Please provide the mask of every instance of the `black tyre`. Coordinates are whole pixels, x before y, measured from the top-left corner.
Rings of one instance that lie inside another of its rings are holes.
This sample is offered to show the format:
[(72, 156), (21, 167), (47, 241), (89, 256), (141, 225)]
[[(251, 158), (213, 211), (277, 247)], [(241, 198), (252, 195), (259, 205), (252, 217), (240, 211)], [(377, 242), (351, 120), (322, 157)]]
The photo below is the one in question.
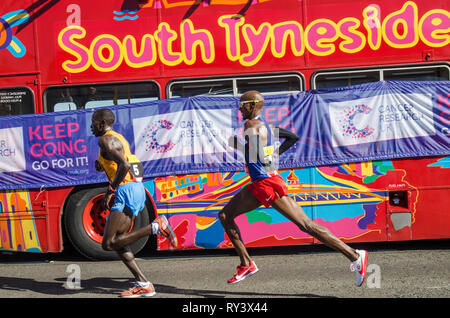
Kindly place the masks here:
[[(103, 196), (106, 191), (107, 187), (97, 188), (84, 189), (74, 193), (69, 198), (64, 213), (64, 223), (67, 236), (74, 248), (82, 255), (92, 260), (117, 260), (119, 258), (116, 252), (103, 250), (101, 243), (105, 225), (107, 212), (101, 211), (100, 207)], [(145, 226), (149, 224), (149, 215), (147, 209), (145, 208), (135, 219), (133, 226), (131, 230)], [(138, 253), (147, 243), (149, 237), (143, 237), (130, 246), (134, 254)]]

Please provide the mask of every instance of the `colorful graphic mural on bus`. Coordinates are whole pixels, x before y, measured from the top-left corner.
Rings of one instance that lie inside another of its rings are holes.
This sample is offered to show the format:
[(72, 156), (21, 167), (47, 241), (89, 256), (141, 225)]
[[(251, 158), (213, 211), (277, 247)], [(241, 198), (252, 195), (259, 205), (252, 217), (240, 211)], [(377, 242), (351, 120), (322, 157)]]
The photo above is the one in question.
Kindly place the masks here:
[[(311, 218), (327, 227), (341, 238), (352, 241), (363, 240), (370, 232), (381, 236), (386, 230), (386, 208), (388, 197), (387, 189), (394, 181), (396, 189), (410, 189), (410, 202), (412, 223), (414, 223), (417, 204), (420, 190), (408, 182), (408, 177), (413, 173), (425, 174), (430, 167), (449, 168), (450, 157), (444, 157), (424, 166), (420, 166), (421, 161), (415, 161), (421, 168), (406, 174), (405, 170), (395, 167), (395, 161), (377, 161), (310, 168), (282, 170), (280, 174), (288, 185), (289, 193)], [(233, 195), (250, 182), (245, 172), (218, 172), (192, 175), (157, 177), (145, 183), (157, 203), (158, 213), (166, 215), (173, 226), (179, 242), (178, 249), (217, 248), (231, 248), (232, 246), (221, 225), (217, 214)], [(27, 191), (13, 191), (7, 190), (0, 193), (0, 249), (37, 252), (42, 251), (33, 214), (31, 210), (30, 195)], [(247, 246), (288, 245), (301, 244), (313, 240), (272, 208), (261, 207), (238, 218), (237, 221)], [(164, 250), (170, 248), (166, 239), (160, 239), (159, 248)]]
[(26, 48), (22, 43), (17, 37), (13, 35), (12, 28), (28, 21), (29, 15), (26, 10), (18, 10), (7, 13), (0, 17), (0, 50), (6, 49), (15, 57), (19, 58), (24, 56), (26, 52)]
[[(288, 186), (290, 195), (303, 209), (308, 216), (328, 228), (339, 237), (349, 240), (364, 240), (364, 236), (372, 232), (382, 235), (386, 232), (386, 213), (388, 197), (387, 186), (395, 180), (397, 188), (416, 190), (410, 192), (411, 212), (413, 221), (418, 197), (418, 190), (407, 182), (407, 176), (404, 170), (395, 168), (392, 161), (373, 161), (312, 168), (282, 170), (280, 174)], [(178, 248), (183, 249), (208, 248), (231, 248), (232, 244), (225, 233), (217, 214), (230, 198), (250, 182), (246, 173), (242, 172), (213, 173), (163, 177), (155, 178), (152, 186), (159, 213), (164, 213), (168, 218), (178, 238)], [(303, 232), (272, 208), (266, 208), (261, 207), (237, 218), (236, 222), (240, 228), (244, 240), (249, 247), (303, 244), (313, 239)], [(169, 249), (167, 240), (161, 238), (159, 245), (161, 249)]]
[(32, 212), (30, 196), (28, 191), (24, 190), (8, 190), (0, 192), (0, 249), (33, 252), (42, 252), (35, 222), (35, 217)]

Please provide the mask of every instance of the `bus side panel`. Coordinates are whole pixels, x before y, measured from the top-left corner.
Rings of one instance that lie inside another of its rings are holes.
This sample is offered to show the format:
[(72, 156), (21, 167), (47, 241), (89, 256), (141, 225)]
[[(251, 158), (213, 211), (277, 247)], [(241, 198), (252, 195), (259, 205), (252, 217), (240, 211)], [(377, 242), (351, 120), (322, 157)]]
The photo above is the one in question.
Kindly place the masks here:
[(61, 229), (61, 208), (71, 188), (61, 188), (63, 189), (51, 190), (51, 194), (46, 190), (34, 190), (30, 191), (26, 190), (6, 190), (0, 192), (0, 250), (4, 250), (34, 252), (59, 252), (62, 250)]
[(438, 157), (434, 158), (429, 158), (413, 160), (401, 160), (397, 161), (398, 166), (407, 171), (407, 181), (417, 189), (417, 202), (410, 202), (412, 217), (412, 239), (425, 239), (446, 238), (450, 238), (450, 157)]
[[(308, 217), (330, 229), (334, 234), (347, 241), (359, 242), (364, 241), (386, 241), (386, 209), (387, 193), (383, 188), (393, 178), (397, 178), (396, 173), (388, 170), (393, 170), (391, 162), (382, 162), (373, 164), (371, 162), (327, 167), (280, 170), (280, 175), (287, 185), (289, 196), (301, 207)], [(154, 179), (155, 198), (158, 208), (158, 214), (166, 214), (178, 238), (180, 249), (215, 248), (232, 248), (232, 244), (226, 234), (218, 218), (218, 213), (232, 197), (251, 181), (245, 172), (227, 172), (163, 177)], [(236, 218), (236, 222), (240, 229), (243, 240), (248, 247), (295, 245), (319, 243), (308, 234), (303, 232), (295, 225), (271, 207), (267, 208), (260, 207)], [(159, 242), (159, 249), (169, 249), (165, 240)]]
[[(225, 233), (218, 217), (220, 211), (231, 198), (236, 193), (249, 182), (248, 176), (241, 172), (211, 173), (160, 177), (154, 178), (155, 200), (159, 215), (165, 213), (178, 239), (178, 249), (225, 248), (232, 247), (231, 243)], [(240, 227), (244, 228), (251, 222), (244, 216), (240, 216), (236, 221)], [(168, 249), (168, 241), (158, 241), (158, 248), (162, 250)], [(247, 242), (253, 240), (251, 235), (244, 238)]]
[[(378, 161), (344, 164), (311, 168), (280, 170), (280, 174), (285, 181), (291, 198), (299, 204), (308, 217), (328, 228), (334, 234), (346, 242), (366, 242), (420, 239), (442, 237), (450, 237), (450, 219), (448, 215), (449, 189), (446, 183), (448, 170), (444, 170), (446, 157), (433, 159)], [(208, 248), (231, 248), (232, 246), (219, 221), (218, 214), (231, 197), (251, 181), (243, 171), (233, 173), (212, 173), (154, 178), (155, 200), (158, 206), (158, 213), (167, 215), (180, 241), (178, 248), (185, 249)], [(244, 242), (250, 247), (311, 244), (320, 242), (302, 232), (292, 223), (271, 207), (266, 209), (262, 206), (236, 218), (236, 222), (240, 228)], [(405, 201), (396, 202), (396, 194), (406, 195)], [(167, 242), (160, 241), (159, 249), (168, 249)]]
[(66, 200), (73, 189), (72, 187), (64, 188), (54, 189), (48, 190), (47, 203), (46, 202), (48, 214), (47, 230), (48, 252), (59, 252), (63, 250), (62, 233), (62, 228), (63, 224), (62, 219), (62, 212), (65, 205)]
[(47, 231), (47, 213), (45, 207), (40, 203), (45, 201), (45, 195), (38, 196), (38, 192), (23, 190), (5, 190), (0, 192), (0, 202), (1, 206), (0, 217), (0, 249), (15, 251), (40, 252), (46, 252), (48, 244), (46, 235)]
[(32, 19), (31, 11), (33, 6), (29, 0), (17, 0), (13, 1), (1, 1), (0, 6), (0, 27), (2, 36), (0, 42), (0, 75), (14, 75), (32, 73), (38, 73), (36, 62), (36, 51), (33, 25), (29, 23)]
[[(243, 172), (211, 173), (162, 177), (154, 178), (155, 200), (157, 202), (158, 214), (166, 214), (178, 239), (178, 249), (185, 249), (232, 248), (232, 244), (226, 234), (218, 217), (220, 211), (233, 196), (249, 183), (249, 176)], [(236, 223), (240, 228), (243, 239), (247, 246), (268, 246), (297, 244), (298, 229), (293, 226), (286, 228), (284, 221), (275, 210), (259, 208), (236, 218)], [(164, 250), (169, 248), (167, 240), (160, 240), (157, 248)], [(304, 235), (299, 240), (313, 242)]]
[[(386, 167), (392, 168), (390, 162), (362, 162), (312, 168), (311, 196), (314, 212), (312, 217), (314, 221), (324, 226), (343, 241), (350, 242), (382, 241), (386, 240), (386, 192), (383, 185), (396, 174), (389, 173)], [(314, 243), (321, 243), (315, 239)]]
[(450, 188), (442, 189), (425, 189), (421, 190), (419, 195), (420, 199), (420, 203), (418, 204), (412, 227), (412, 239), (427, 239), (450, 238)]

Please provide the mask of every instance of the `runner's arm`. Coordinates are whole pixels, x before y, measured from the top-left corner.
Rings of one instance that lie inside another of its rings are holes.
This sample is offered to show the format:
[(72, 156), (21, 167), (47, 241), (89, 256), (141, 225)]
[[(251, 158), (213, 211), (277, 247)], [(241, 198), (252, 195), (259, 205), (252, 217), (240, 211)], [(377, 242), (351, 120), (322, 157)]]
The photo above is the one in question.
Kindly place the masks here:
[(127, 160), (124, 155), (122, 143), (114, 136), (107, 135), (102, 137), (99, 141), (99, 145), (102, 151), (108, 159), (114, 161), (117, 165), (117, 171), (114, 179), (111, 183), (111, 187), (114, 189), (124, 180), (131, 166)]
[(283, 143), (280, 146), (278, 150), (278, 155), (280, 155), (285, 152), (290, 148), (299, 140), (299, 136), (296, 135), (296, 134), (289, 130), (284, 129), (279, 127), (275, 127), (278, 131), (278, 136), (279, 138), (283, 138), (285, 139)]

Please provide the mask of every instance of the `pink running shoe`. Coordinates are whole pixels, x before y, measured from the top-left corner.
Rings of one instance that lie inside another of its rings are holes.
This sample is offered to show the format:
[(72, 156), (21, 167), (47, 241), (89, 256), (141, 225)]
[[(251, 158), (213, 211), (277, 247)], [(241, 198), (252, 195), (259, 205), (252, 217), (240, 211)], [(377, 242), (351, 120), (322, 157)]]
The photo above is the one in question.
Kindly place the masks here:
[(251, 261), (250, 266), (237, 266), (237, 271), (233, 276), (232, 278), (228, 280), (228, 284), (232, 284), (237, 283), (254, 274), (259, 270), (256, 265), (253, 261)]

